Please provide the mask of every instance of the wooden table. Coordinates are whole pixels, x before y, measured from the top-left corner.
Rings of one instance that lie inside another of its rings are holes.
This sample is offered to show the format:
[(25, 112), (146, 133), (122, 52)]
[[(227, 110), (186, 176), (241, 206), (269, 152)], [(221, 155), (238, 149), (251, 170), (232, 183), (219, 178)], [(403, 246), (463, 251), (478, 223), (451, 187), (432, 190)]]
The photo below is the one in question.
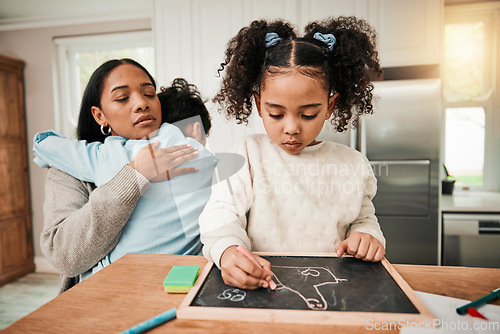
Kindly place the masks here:
[[(161, 283), (173, 265), (199, 265), (202, 269), (206, 263), (205, 258), (194, 256), (139, 254), (128, 254), (120, 259), (43, 306), (5, 329), (4, 333), (115, 333), (123, 331), (141, 322), (180, 304), (186, 294), (166, 294)], [(426, 266), (414, 265), (393, 265), (396, 269), (414, 290), (471, 300), (477, 299), (500, 286), (500, 269)], [(333, 333), (336, 329), (343, 333), (355, 333), (372, 332), (363, 327), (340, 328), (333, 326), (236, 322), (224, 321), (193, 321), (176, 319), (150, 331), (150, 333), (270, 333), (295, 333), (324, 332)]]

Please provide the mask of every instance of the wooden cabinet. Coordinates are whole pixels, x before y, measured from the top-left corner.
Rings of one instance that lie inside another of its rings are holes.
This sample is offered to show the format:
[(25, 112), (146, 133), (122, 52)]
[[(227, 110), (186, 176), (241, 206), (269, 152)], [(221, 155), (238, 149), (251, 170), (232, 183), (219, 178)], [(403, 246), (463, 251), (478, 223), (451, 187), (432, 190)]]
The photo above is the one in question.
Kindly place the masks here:
[(444, 32), (443, 18), (444, 14), (444, 4), (442, 0), (378, 0), (370, 1), (368, 3), (368, 22), (373, 25), (377, 32), (378, 40), (378, 48), (382, 66), (387, 67), (407, 66), (437, 64), (441, 63), (441, 45)]
[(12, 58), (0, 55), (0, 286), (14, 279), (34, 270), (30, 200), (27, 164), (26, 135), (24, 110), (23, 79), (22, 73), (24, 62)]
[(331, 16), (352, 15), (364, 19), (374, 27), (377, 33), (377, 47), (382, 67), (391, 67), (439, 64), (441, 60), (441, 44), (443, 32), (443, 25), (444, 5), (443, 0), (339, 0), (301, 0), (301, 7), (300, 28), (304, 27), (309, 21), (322, 19)]

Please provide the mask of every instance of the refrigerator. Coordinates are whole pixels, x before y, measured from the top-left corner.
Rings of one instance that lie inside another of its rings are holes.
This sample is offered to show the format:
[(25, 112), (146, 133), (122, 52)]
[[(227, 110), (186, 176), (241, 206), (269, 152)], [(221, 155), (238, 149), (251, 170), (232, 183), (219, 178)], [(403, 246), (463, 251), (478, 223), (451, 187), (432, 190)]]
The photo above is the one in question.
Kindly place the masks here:
[(377, 193), (373, 200), (377, 216), (386, 240), (386, 258), (392, 263), (438, 265), (439, 250), (439, 215), (438, 211), (440, 174), (441, 85), (439, 74), (439, 65), (384, 69), (384, 81), (374, 82), (374, 114), (362, 116), (356, 130), (351, 129), (344, 133), (337, 133), (329, 127), (324, 128), (318, 139), (338, 142), (358, 150), (366, 156), (370, 162), (377, 180)]

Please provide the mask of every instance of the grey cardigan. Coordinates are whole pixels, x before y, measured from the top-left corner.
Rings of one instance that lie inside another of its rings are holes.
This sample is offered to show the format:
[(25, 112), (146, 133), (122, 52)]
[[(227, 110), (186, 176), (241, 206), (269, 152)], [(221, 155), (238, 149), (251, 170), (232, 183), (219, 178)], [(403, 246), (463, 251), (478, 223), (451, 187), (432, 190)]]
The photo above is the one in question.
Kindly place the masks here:
[(122, 230), (132, 213), (140, 197), (150, 186), (150, 182), (127, 164), (117, 174), (114, 178), (107, 183), (97, 188), (92, 184), (81, 181), (54, 168), (50, 168), (47, 173), (45, 187), (44, 218), (44, 224), (40, 239), (41, 249), (46, 258), (61, 274), (60, 294), (78, 282), (78, 276), (90, 269), (113, 249), (119, 241)]

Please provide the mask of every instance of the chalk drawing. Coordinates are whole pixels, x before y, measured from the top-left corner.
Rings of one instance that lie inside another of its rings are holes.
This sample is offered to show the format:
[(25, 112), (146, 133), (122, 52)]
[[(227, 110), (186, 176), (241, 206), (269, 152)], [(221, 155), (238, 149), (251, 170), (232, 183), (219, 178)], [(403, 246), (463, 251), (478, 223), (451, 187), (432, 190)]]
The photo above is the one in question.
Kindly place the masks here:
[[(283, 290), (287, 290), (298, 295), (306, 304), (311, 310), (326, 310), (328, 306), (326, 299), (320, 291), (319, 288), (326, 285), (331, 285), (346, 281), (348, 279), (339, 279), (328, 269), (324, 267), (306, 267), (284, 266), (272, 266), (274, 279), (277, 284), (276, 291)], [(219, 296), (218, 294), (218, 299), (239, 302), (244, 300), (246, 296), (246, 292), (235, 288), (225, 289)], [(328, 298), (331, 304), (336, 304), (335, 295), (333, 293)], [(280, 273), (281, 280), (276, 274), (276, 271)], [(310, 291), (305, 291), (310, 287), (314, 288)], [(301, 279), (297, 279), (295, 275), (299, 275)], [(300, 285), (300, 287), (296, 287), (293, 285)]]
[[(325, 298), (319, 290), (321, 286), (337, 284), (340, 282), (347, 281), (347, 279), (339, 279), (328, 269), (324, 267), (304, 267), (282, 266), (273, 266), (272, 268), (274, 272), (280, 272), (281, 280), (279, 278), (275, 273), (274, 278), (277, 284), (276, 291), (285, 289), (298, 295), (306, 304), (311, 310), (326, 310), (328, 306)], [(299, 287), (293, 287), (294, 283), (293, 275), (298, 275), (302, 276), (302, 281), (307, 279), (306, 286), (312, 286), (314, 289), (314, 296), (307, 296), (308, 292), (306, 291), (299, 291)], [(334, 304), (336, 303), (335, 296), (332, 294), (331, 298), (334, 298), (330, 301)], [(286, 284), (287, 278), (290, 278), (290, 284)]]
[(226, 289), (225, 291), (218, 295), (218, 299), (224, 300), (228, 299), (231, 301), (235, 302), (239, 302), (245, 299), (247, 293), (243, 291), (238, 289), (233, 288), (231, 289)]

